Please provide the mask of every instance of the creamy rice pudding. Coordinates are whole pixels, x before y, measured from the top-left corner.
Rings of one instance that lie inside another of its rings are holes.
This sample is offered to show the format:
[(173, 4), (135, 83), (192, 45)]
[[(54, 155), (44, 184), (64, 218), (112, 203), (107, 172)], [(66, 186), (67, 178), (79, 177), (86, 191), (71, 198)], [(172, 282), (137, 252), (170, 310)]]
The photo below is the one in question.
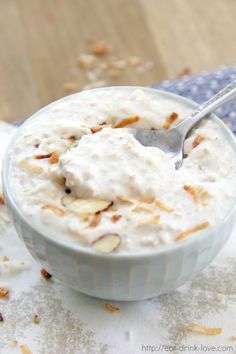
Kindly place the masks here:
[(153, 129), (168, 129), (185, 119), (192, 110), (186, 105), (161, 96), (147, 93), (143, 90), (128, 91), (112, 89), (102, 90), (91, 90), (58, 102), (44, 110), (22, 127), (14, 145), (11, 161), (10, 185), (13, 190), (15, 199), (26, 217), (36, 225), (46, 230), (55, 238), (62, 237), (103, 252), (135, 251), (139, 249), (159, 247), (164, 244), (177, 243), (189, 236), (196, 237), (200, 230), (211, 228), (224, 218), (235, 194), (236, 163), (231, 148), (224, 139), (216, 122), (212, 120), (204, 120), (190, 135), (185, 142), (185, 158), (180, 170), (175, 170), (173, 161), (162, 151), (154, 147), (143, 147), (131, 134), (130, 127)]

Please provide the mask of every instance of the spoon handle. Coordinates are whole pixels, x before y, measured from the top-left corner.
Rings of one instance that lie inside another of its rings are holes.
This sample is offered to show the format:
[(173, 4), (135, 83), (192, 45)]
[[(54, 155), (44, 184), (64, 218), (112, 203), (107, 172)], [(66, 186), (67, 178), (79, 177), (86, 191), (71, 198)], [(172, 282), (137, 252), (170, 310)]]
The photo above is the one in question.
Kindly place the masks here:
[(215, 110), (221, 106), (225, 103), (235, 98), (236, 98), (236, 80), (234, 80), (234, 81), (221, 90), (212, 97), (197, 108), (194, 112), (189, 115), (187, 119), (183, 121), (184, 131), (185, 129), (186, 135), (190, 129), (198, 122), (209, 113)]

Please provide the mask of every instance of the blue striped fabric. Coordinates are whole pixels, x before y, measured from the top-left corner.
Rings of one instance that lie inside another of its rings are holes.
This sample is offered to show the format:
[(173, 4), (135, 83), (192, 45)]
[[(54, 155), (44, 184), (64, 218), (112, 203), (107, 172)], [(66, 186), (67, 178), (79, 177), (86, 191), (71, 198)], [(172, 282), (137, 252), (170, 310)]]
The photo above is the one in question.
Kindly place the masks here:
[[(227, 67), (214, 71), (210, 72), (202, 72), (199, 74), (192, 76), (186, 76), (179, 79), (169, 81), (165, 81), (159, 84), (152, 85), (152, 87), (175, 93), (193, 100), (199, 103), (204, 102), (212, 96), (218, 91), (232, 81), (236, 79), (236, 65)], [(235, 100), (225, 105), (217, 110), (216, 113), (232, 130), (236, 135), (236, 98)]]

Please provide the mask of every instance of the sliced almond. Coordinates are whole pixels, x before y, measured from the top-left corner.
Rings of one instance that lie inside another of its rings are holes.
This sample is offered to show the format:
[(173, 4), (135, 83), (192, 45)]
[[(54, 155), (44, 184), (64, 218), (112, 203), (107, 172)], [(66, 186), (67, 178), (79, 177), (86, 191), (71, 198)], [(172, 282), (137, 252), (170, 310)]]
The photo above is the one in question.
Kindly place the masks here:
[(62, 205), (66, 207), (70, 204), (76, 200), (77, 199), (69, 194), (66, 194), (68, 195), (63, 195), (65, 196), (61, 197), (61, 201)]
[(197, 147), (201, 142), (205, 140), (205, 137), (201, 135), (197, 135), (193, 141), (192, 143), (192, 147), (193, 149)]
[(32, 352), (29, 348), (28, 345), (24, 344), (25, 345), (20, 345), (20, 349), (22, 354), (32, 354)]
[(100, 223), (102, 215), (101, 213), (97, 213), (93, 215), (92, 218), (91, 222), (90, 222), (89, 226), (94, 228)]
[(8, 262), (9, 261), (9, 257), (5, 256), (3, 256), (2, 261), (3, 262)]
[(59, 152), (55, 151), (56, 152), (52, 152), (48, 162), (51, 164), (55, 164), (58, 163), (60, 155), (59, 156)]
[(229, 338), (233, 341), (236, 341), (236, 336), (232, 336)]
[(74, 213), (80, 216), (88, 215), (89, 214), (93, 214), (108, 210), (109, 207), (112, 206), (113, 202), (104, 200), (92, 199), (77, 199), (71, 203), (67, 206), (67, 211), (73, 212)]
[(205, 327), (199, 324), (195, 323), (190, 323), (186, 328), (188, 331), (195, 332), (207, 335), (218, 335), (222, 333), (223, 332), (222, 328), (211, 328)]
[(151, 204), (155, 202), (155, 198), (151, 197), (149, 198), (145, 198), (140, 201), (147, 204)]
[(0, 298), (4, 298), (8, 297), (9, 293), (9, 289), (4, 287), (0, 287)]
[(49, 210), (53, 212), (55, 214), (59, 216), (63, 216), (64, 214), (64, 210), (63, 210), (56, 206), (48, 204), (44, 205), (43, 205), (41, 209), (45, 210)]
[(209, 222), (205, 222), (201, 224), (200, 224), (185, 231), (180, 233), (176, 238), (175, 241), (178, 241), (184, 239), (191, 234), (204, 229), (208, 227), (209, 226)]
[(58, 175), (55, 171), (52, 171), (50, 174), (51, 177), (53, 181), (62, 186), (65, 186), (65, 177), (63, 176)]
[(172, 212), (174, 209), (167, 206), (162, 202), (161, 201), (156, 199), (155, 201), (155, 205), (160, 209), (167, 212)]
[(178, 113), (174, 112), (170, 115), (170, 116), (166, 118), (166, 120), (163, 125), (164, 130), (165, 129), (169, 129), (172, 124), (176, 121), (178, 117)]
[(19, 162), (19, 167), (33, 173), (37, 174), (41, 174), (43, 172), (43, 168), (40, 166), (36, 166), (38, 165), (31, 164), (24, 160), (23, 160)]
[(111, 234), (105, 234), (101, 236), (96, 240), (94, 241), (92, 245), (95, 250), (105, 253), (110, 253), (117, 249), (121, 242), (121, 239), (119, 235), (110, 233)]
[(115, 306), (111, 304), (107, 304), (109, 303), (105, 304), (106, 311), (107, 309), (109, 312), (116, 313), (120, 311), (120, 308)]
[(122, 128), (130, 125), (135, 123), (140, 120), (140, 117), (136, 115), (131, 117), (126, 118), (121, 121), (116, 125), (115, 124), (114, 128)]
[(115, 223), (120, 220), (120, 218), (123, 216), (119, 214), (115, 214), (111, 217), (111, 220), (114, 224)]

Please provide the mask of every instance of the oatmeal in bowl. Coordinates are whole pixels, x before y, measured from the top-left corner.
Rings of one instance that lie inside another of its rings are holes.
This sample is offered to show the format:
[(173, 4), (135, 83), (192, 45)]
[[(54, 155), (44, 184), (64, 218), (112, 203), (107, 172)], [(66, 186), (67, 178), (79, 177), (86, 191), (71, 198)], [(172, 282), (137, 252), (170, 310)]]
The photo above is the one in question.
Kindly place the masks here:
[[(184, 150), (185, 156), (183, 164), (179, 170), (175, 170), (174, 162), (159, 148), (142, 146), (132, 135), (132, 127), (148, 129), (168, 129), (185, 119), (195, 106), (189, 101), (174, 95), (147, 88), (116, 87), (84, 91), (56, 102), (37, 113), (20, 128), (9, 148), (4, 166), (5, 194), (18, 231), (32, 252), (48, 267), (51, 272), (71, 286), (88, 294), (104, 298), (127, 300), (145, 298), (175, 288), (210, 261), (218, 251), (230, 232), (226, 218), (233, 213), (236, 191), (235, 179), (236, 175), (235, 140), (226, 127), (216, 118), (205, 119), (191, 132), (185, 142)], [(135, 286), (135, 294), (127, 294), (127, 275), (131, 274), (129, 280), (135, 284), (138, 266), (140, 277), (146, 272), (155, 273), (155, 258), (161, 265), (144, 290), (141, 284)], [(216, 246), (207, 255), (199, 247), (214, 242)], [(170, 271), (165, 267), (173, 267), (172, 280), (164, 281)], [(67, 272), (68, 262), (74, 270), (69, 277), (62, 276)], [(103, 279), (100, 290), (94, 291), (97, 283), (96, 277)], [(87, 285), (82, 285), (81, 275), (90, 279)], [(227, 225), (222, 235), (218, 235), (217, 228)], [(191, 248), (192, 259), (184, 253)], [(181, 277), (181, 268), (185, 265), (187, 270)], [(118, 286), (125, 282), (123, 289), (115, 290)], [(110, 276), (104, 283), (108, 271)], [(195, 265), (192, 270), (189, 264)], [(166, 274), (161, 274), (165, 268)]]

